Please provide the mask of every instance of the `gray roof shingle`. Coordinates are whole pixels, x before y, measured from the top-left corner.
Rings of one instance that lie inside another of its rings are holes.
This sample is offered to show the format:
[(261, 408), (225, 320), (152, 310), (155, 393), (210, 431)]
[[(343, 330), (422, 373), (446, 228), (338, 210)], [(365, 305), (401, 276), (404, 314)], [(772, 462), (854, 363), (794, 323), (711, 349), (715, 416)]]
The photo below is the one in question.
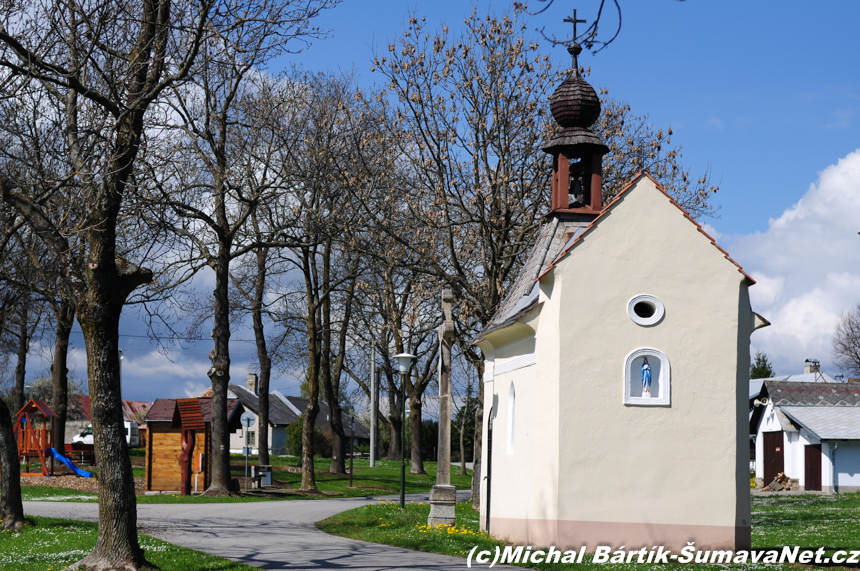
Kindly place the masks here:
[(483, 329), (482, 334), (501, 327), (517, 319), (536, 305), (538, 296), (535, 281), (551, 264), (562, 250), (585, 230), (589, 222), (581, 221), (561, 221), (557, 218), (550, 218), (542, 228), (535, 244), (518, 276), (507, 292), (496, 313)]
[(860, 407), (844, 406), (784, 406), (780, 409), (791, 419), (814, 434), (820, 439), (829, 440), (835, 439), (860, 440)]
[(837, 406), (860, 407), (860, 384), (854, 383), (837, 383), (770, 381), (766, 380), (764, 383), (768, 398), (773, 402), (774, 406)]
[[(299, 417), (278, 398), (274, 394), (270, 394), (269, 401), (269, 424), (274, 425), (288, 425)], [(249, 410), (255, 414), (259, 414), (259, 397), (241, 385), (229, 384), (228, 388), (242, 403), (246, 410)]]

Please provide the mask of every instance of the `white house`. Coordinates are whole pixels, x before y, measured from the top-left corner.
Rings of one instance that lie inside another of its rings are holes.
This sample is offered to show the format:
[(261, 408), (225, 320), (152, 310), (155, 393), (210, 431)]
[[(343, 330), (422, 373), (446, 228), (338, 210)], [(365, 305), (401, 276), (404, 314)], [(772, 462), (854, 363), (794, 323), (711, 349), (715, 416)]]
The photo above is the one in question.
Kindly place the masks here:
[(771, 483), (778, 473), (783, 472), (792, 480), (793, 486), (801, 490), (843, 493), (860, 491), (860, 383), (835, 383), (779, 381), (765, 380), (758, 401), (767, 403), (755, 409), (751, 419), (751, 431), (755, 430), (756, 464), (756, 486), (761, 487)]
[(649, 175), (639, 175), (604, 208), (602, 202), (602, 156), (609, 150), (588, 128), (599, 115), (600, 103), (592, 87), (573, 71), (551, 97), (551, 110), (561, 128), (545, 149), (553, 155), (553, 202), (535, 246), (498, 311), (475, 342), (485, 354), (485, 397), (481, 476), (481, 526), (492, 535), (519, 544), (561, 548), (660, 545), (677, 550), (693, 540), (698, 548), (740, 549), (750, 545), (748, 374), (750, 333), (768, 323), (751, 310), (747, 289), (754, 282)]
[[(286, 396), (277, 391), (272, 391), (269, 396), (269, 422), (268, 445), (270, 454), (279, 455), (286, 455), (286, 430), (288, 425), (299, 419), (307, 407), (307, 399), (302, 397)], [(246, 386), (228, 384), (228, 398), (236, 398), (241, 402), (245, 410), (255, 415), (255, 423), (248, 431), (247, 437), (253, 454), (259, 454), (259, 427), (260, 423), (259, 410), (258, 378), (256, 374), (250, 372), (246, 379)], [(320, 409), (315, 423), (322, 429), (331, 431), (329, 406), (321, 400), (319, 404)], [(230, 435), (230, 453), (241, 453), (246, 439), (244, 427)], [(369, 430), (359, 422), (355, 422), (355, 439), (364, 441), (369, 439)], [(342, 411), (342, 422), (345, 436), (349, 438), (352, 434), (350, 414)], [(207, 389), (201, 396), (211, 395), (211, 389)]]
[[(268, 446), (270, 454), (277, 455), (286, 455), (286, 429), (288, 425), (298, 419), (301, 413), (285, 397), (276, 391), (269, 394), (269, 417)], [(228, 397), (239, 399), (246, 411), (252, 412), (255, 416), (255, 423), (248, 431), (247, 438), (252, 454), (258, 454), (260, 445), (258, 436), (260, 423), (259, 409), (258, 380), (256, 374), (251, 373), (246, 378), (246, 387), (233, 384), (228, 385)], [(230, 435), (230, 453), (241, 453), (246, 441), (244, 425), (239, 431)]]

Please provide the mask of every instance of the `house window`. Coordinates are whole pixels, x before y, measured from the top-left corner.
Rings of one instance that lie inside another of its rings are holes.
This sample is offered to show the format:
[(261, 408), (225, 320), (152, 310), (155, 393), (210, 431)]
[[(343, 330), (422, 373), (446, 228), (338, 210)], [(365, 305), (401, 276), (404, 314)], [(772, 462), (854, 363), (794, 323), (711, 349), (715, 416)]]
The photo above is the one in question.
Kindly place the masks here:
[(507, 454), (513, 454), (514, 450), (514, 440), (515, 418), (515, 400), (516, 396), (513, 381), (510, 385), (509, 393), (508, 412), (508, 441)]
[(633, 297), (628, 301), (627, 310), (629, 317), (637, 324), (643, 326), (650, 326), (659, 323), (662, 319), (665, 313), (665, 309), (661, 301), (653, 295), (647, 294), (640, 294)]
[(250, 429), (247, 433), (247, 445), (253, 447), (255, 444), (255, 431), (250, 431)]
[(670, 404), (671, 394), (671, 374), (669, 360), (665, 354), (655, 348), (641, 348), (635, 350), (628, 355), (624, 363), (624, 405), (666, 406)]

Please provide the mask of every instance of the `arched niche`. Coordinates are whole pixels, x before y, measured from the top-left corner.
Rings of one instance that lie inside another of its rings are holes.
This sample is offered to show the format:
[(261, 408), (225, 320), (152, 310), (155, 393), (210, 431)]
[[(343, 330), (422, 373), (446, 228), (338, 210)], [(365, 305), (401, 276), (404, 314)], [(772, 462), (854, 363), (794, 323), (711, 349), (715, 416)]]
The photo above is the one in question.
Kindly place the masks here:
[[(624, 367), (624, 404), (629, 405), (658, 406), (666, 406), (671, 404), (671, 373), (669, 359), (663, 352), (653, 348), (644, 347), (632, 351), (625, 360)], [(651, 379), (649, 391), (650, 397), (643, 391), (643, 369), (649, 370)]]

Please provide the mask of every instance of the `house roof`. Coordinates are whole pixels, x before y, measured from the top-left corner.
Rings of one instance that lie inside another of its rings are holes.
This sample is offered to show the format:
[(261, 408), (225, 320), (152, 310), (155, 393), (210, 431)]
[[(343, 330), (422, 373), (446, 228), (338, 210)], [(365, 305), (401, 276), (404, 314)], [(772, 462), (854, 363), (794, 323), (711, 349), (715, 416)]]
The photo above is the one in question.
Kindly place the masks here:
[(796, 382), (821, 383), (831, 383), (838, 384), (848, 382), (843, 380), (841, 381), (834, 378), (826, 373), (820, 372), (816, 373), (807, 373), (787, 375), (773, 377), (759, 380), (763, 381)]
[(749, 384), (749, 399), (752, 400), (760, 395), (763, 388), (764, 379), (750, 379)]
[(860, 407), (860, 384), (854, 383), (836, 383), (773, 381), (764, 380), (767, 396), (775, 406), (819, 406), (836, 407), (840, 406), (853, 407)]
[[(316, 420), (316, 424), (331, 431), (330, 418), (330, 410), (327, 403), (320, 400), (319, 405), (320, 409)], [(285, 398), (299, 411), (303, 411), (307, 408), (308, 399), (303, 397), (286, 396)], [(356, 419), (355, 426), (355, 438), (370, 439), (370, 433), (368, 429)], [(345, 436), (351, 436), (350, 422), (351, 416), (342, 410), (341, 415)]]
[[(148, 411), (145, 418), (146, 422), (173, 422), (177, 399), (156, 399)], [(211, 417), (212, 407), (210, 398), (199, 398), (200, 408), (204, 422), (211, 422)], [(227, 408), (228, 422), (231, 422), (234, 418), (238, 418), (237, 409), (242, 409), (239, 399), (227, 399)]]
[(699, 223), (695, 221), (683, 207), (668, 194), (665, 190), (649, 173), (642, 171), (632, 178), (618, 194), (606, 205), (598, 216), (590, 223), (586, 229), (567, 244), (547, 268), (536, 279), (540, 279), (545, 274), (555, 267), (556, 263), (566, 256), (573, 247), (583, 239), (584, 235), (592, 231), (623, 197), (641, 178), (645, 177), (652, 181), (656, 188), (668, 198), (671, 204), (677, 207), (685, 217), (696, 226), (697, 230), (707, 238), (723, 255), (727, 260), (737, 267), (738, 271), (747, 279), (750, 285), (755, 284), (755, 280), (745, 272), (741, 266), (722, 248), (716, 243), (715, 239), (708, 234)]
[(852, 406), (784, 406), (780, 408), (784, 413), (798, 424), (812, 433), (820, 439), (825, 440), (843, 439), (848, 440), (860, 440), (860, 407)]
[[(298, 419), (298, 415), (273, 393), (271, 393), (269, 399), (269, 425), (287, 425)], [(250, 411), (255, 414), (259, 414), (259, 397), (244, 387), (230, 383), (228, 387), (231, 393), (235, 395), (242, 403), (245, 409)]]
[[(146, 401), (135, 401), (126, 400), (122, 401), (124, 421), (141, 422), (141, 420), (147, 413), (153, 403)], [(91, 416), (90, 399), (89, 395), (79, 395), (73, 408), (80, 412), (87, 420), (91, 420)]]

